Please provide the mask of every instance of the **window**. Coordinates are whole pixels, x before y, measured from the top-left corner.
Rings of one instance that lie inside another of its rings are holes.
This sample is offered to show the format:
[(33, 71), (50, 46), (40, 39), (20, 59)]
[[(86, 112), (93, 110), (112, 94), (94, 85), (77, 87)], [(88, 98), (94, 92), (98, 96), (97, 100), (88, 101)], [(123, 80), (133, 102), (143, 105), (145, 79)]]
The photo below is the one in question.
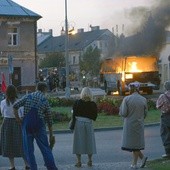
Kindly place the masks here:
[(17, 46), (18, 44), (18, 29), (16, 28), (8, 28), (8, 45), (11, 46)]
[(77, 57), (73, 56), (73, 64), (76, 64), (76, 58)]

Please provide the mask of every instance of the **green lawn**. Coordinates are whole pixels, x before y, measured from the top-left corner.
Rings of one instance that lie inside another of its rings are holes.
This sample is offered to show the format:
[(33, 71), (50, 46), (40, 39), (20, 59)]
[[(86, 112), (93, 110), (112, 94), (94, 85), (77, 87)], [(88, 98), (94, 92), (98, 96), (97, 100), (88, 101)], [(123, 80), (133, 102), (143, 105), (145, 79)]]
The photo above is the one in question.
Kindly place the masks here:
[[(107, 116), (103, 113), (99, 113), (97, 119), (94, 123), (94, 128), (107, 128), (111, 127), (122, 126), (122, 118), (119, 116)], [(160, 121), (160, 112), (157, 110), (153, 110), (149, 111), (148, 115), (145, 120), (145, 124), (152, 123), (156, 123)], [(66, 121), (64, 122), (59, 122), (55, 123), (53, 127), (54, 130), (63, 130), (68, 129), (68, 122)], [(70, 117), (71, 115), (71, 108), (69, 107), (56, 107), (51, 110), (53, 110), (66, 114)]]
[(170, 170), (170, 159), (155, 159), (157, 160), (149, 161), (148, 161), (146, 166), (150, 169), (153, 170)]
[[(103, 113), (99, 113), (97, 119), (94, 123), (94, 128), (108, 128), (113, 127), (122, 126), (122, 118), (119, 116), (107, 116)], [(160, 111), (156, 110), (153, 110), (149, 111), (148, 115), (145, 120), (145, 124), (152, 123), (156, 123), (160, 121)], [(63, 113), (68, 115), (68, 117), (71, 117), (71, 107), (56, 107), (52, 108), (52, 111), (57, 111), (55, 112)], [(64, 130), (68, 129), (68, 121), (62, 121), (64, 122), (60, 122), (54, 123), (53, 129), (56, 130)], [(1, 117), (0, 124), (2, 120), (2, 118)]]

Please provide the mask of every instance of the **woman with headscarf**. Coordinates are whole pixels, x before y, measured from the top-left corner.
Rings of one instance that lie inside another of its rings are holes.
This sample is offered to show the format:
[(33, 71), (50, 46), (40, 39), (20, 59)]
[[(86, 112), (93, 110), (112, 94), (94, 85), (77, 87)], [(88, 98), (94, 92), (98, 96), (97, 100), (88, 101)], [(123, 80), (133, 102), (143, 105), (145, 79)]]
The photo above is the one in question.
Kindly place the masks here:
[(133, 157), (132, 161), (131, 168), (136, 169), (138, 168), (137, 163), (139, 157), (141, 159), (141, 163), (140, 168), (144, 168), (147, 159), (141, 151), (142, 149), (143, 151), (145, 147), (144, 134), (144, 120), (147, 114), (148, 109), (147, 105), (147, 101), (144, 97), (139, 94), (139, 83), (134, 83), (130, 85), (130, 89), (131, 95), (127, 96), (124, 98), (120, 107), (119, 115), (123, 117), (123, 122), (124, 120), (123, 126), (122, 145), (121, 149), (123, 150), (132, 152), (132, 157)]
[(164, 94), (161, 94), (158, 99), (156, 105), (157, 108), (160, 109), (161, 113), (161, 117), (160, 132), (161, 137), (165, 151), (165, 154), (161, 156), (164, 158), (170, 157), (170, 81), (166, 81), (164, 84), (164, 86), (165, 90), (166, 90)]
[(77, 163), (75, 165), (76, 167), (80, 167), (82, 166), (81, 159), (81, 154), (87, 154), (88, 156), (88, 160), (87, 164), (90, 168), (92, 165), (92, 155), (95, 154), (96, 154), (96, 146), (94, 132), (93, 126), (92, 122), (96, 120), (97, 116), (97, 106), (95, 102), (93, 101), (92, 100), (92, 94), (91, 90), (87, 87), (84, 87), (81, 92), (80, 97), (80, 99), (75, 102), (73, 106), (73, 114), (76, 118), (76, 121), (74, 131), (73, 151), (73, 154), (76, 154), (77, 159)]

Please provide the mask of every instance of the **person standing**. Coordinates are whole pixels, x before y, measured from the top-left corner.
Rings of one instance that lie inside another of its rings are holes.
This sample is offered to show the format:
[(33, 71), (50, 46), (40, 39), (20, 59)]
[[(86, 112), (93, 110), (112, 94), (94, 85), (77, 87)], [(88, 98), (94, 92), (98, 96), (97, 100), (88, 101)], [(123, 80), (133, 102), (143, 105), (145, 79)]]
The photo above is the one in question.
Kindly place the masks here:
[(122, 145), (121, 149), (127, 151), (129, 151), (133, 153), (133, 157), (132, 161), (131, 168), (136, 169), (138, 168), (137, 163), (139, 157), (142, 161), (140, 168), (143, 168), (145, 165), (147, 160), (147, 156), (146, 158), (140, 150), (144, 150), (145, 146), (144, 135), (144, 120), (146, 116), (148, 111), (147, 102), (146, 98), (145, 98), (139, 94), (139, 85), (137, 82), (136, 84), (132, 84), (130, 85), (130, 89), (131, 95), (125, 97), (122, 102), (120, 108), (119, 115), (123, 117), (123, 130), (122, 141)]
[[(15, 166), (14, 159), (16, 157), (23, 157), (25, 165), (25, 169), (30, 169), (27, 162), (24, 158), (24, 154), (22, 146), (22, 136), (21, 127), (16, 121), (13, 109), (13, 105), (16, 100), (17, 102), (17, 92), (15, 86), (11, 85), (10, 84), (7, 88), (6, 93), (6, 97), (5, 99), (1, 101), (1, 112), (3, 119), (1, 130), (1, 153), (3, 157), (7, 157), (9, 158), (10, 166), (9, 170), (15, 170)], [(21, 120), (22, 118), (22, 108), (21, 108), (17, 111), (19, 111), (19, 116)]]
[(161, 112), (161, 116), (160, 133), (161, 137), (165, 151), (165, 154), (162, 155), (163, 158), (167, 158), (169, 157), (170, 159), (170, 81), (166, 81), (164, 84), (164, 89), (166, 90), (165, 93), (160, 95), (157, 101), (156, 106)]
[(80, 99), (76, 101), (75, 102), (73, 106), (73, 117), (74, 115), (76, 117), (76, 121), (74, 130), (73, 149), (73, 154), (76, 154), (77, 159), (77, 163), (75, 165), (76, 167), (80, 167), (82, 166), (81, 159), (81, 155), (83, 154), (87, 154), (88, 156), (88, 162), (87, 164), (90, 168), (92, 165), (92, 155), (95, 154), (96, 154), (96, 146), (94, 132), (93, 126), (92, 122), (96, 120), (97, 116), (97, 106), (95, 102), (93, 101), (92, 100), (92, 94), (91, 90), (87, 87), (84, 87), (81, 92), (80, 97)]
[(25, 151), (26, 158), (30, 166), (31, 170), (37, 170), (37, 166), (34, 154), (34, 139), (35, 139), (38, 146), (41, 151), (42, 154), (45, 162), (45, 166), (46, 166), (48, 170), (58, 170), (58, 168), (56, 167), (52, 151), (48, 142), (48, 139), (46, 131), (45, 123), (47, 122), (49, 131), (50, 144), (54, 143), (54, 139), (52, 127), (52, 116), (50, 111), (50, 107), (48, 101), (45, 96), (45, 94), (47, 91), (47, 84), (44, 82), (39, 82), (37, 85), (37, 91), (26, 95), (22, 98), (19, 100), (15, 102), (13, 106), (16, 119), (19, 123), (21, 123), (21, 119), (19, 118), (17, 110), (21, 107), (24, 106), (24, 117), (22, 123), (23, 143), (24, 153)]

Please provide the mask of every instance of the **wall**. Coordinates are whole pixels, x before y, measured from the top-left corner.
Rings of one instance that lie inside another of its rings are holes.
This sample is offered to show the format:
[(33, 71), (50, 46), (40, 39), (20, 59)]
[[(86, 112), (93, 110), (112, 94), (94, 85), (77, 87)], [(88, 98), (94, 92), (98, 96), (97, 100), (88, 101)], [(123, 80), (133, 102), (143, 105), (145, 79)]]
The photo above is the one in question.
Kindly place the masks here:
[[(36, 67), (35, 52), (35, 47), (36, 25), (36, 21), (24, 18), (17, 19), (17, 17), (14, 21), (14, 19), (10, 20), (9, 18), (1, 18), (2, 22), (0, 26), (0, 58), (5, 57), (3, 58), (7, 58), (10, 54), (13, 58), (13, 67), (17, 67), (21, 68), (21, 85), (23, 88), (26, 87), (34, 88), (36, 79), (36, 72), (35, 65)], [(18, 37), (19, 42), (18, 45), (14, 46), (9, 46), (8, 43), (8, 28), (10, 27), (17, 27), (19, 32)], [(5, 75), (9, 75), (9, 71), (8, 69), (4, 69), (7, 73), (5, 73)], [(10, 83), (7, 78), (7, 84), (9, 84)], [(8, 65), (4, 66), (4, 67), (8, 68)], [(9, 23), (15, 23), (13, 24), (7, 24)], [(20, 84), (16, 84), (17, 87)], [(2, 71), (0, 68), (0, 72)]]

